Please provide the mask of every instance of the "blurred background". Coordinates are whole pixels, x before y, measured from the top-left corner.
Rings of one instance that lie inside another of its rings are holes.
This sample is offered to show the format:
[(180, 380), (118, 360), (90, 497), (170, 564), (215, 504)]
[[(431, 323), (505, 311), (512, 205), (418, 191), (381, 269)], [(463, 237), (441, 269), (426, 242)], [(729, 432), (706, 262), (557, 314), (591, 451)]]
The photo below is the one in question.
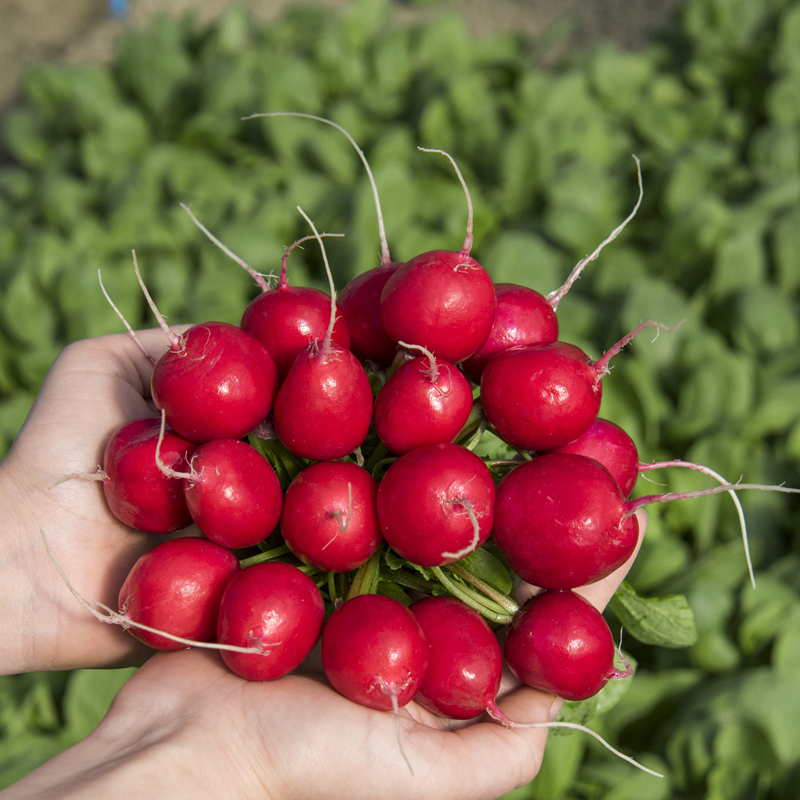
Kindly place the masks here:
[[(683, 458), (705, 464), (731, 480), (800, 486), (800, 8), (798, 0), (573, 1), (511, 0), (252, 2), (132, 0), (110, 6), (99, 0), (0, 0), (0, 454), (10, 445), (50, 364), (66, 342), (121, 329), (96, 285), (98, 268), (111, 295), (134, 326), (153, 325), (132, 273), (129, 250), (135, 246), (148, 284), (171, 321), (237, 320), (256, 289), (247, 275), (208, 242), (178, 206), (184, 202), (236, 253), (264, 273), (278, 268), (282, 249), (307, 231), (294, 206), (301, 204), (320, 228), (347, 234), (328, 247), (338, 287), (380, 261), (375, 211), (364, 170), (342, 134), (306, 119), (240, 120), (252, 112), (291, 110), (323, 115), (345, 126), (363, 147), (375, 173), (394, 259), (464, 241), (465, 199), (446, 162), (416, 151), (416, 145), (446, 149), (455, 156), (470, 186), (476, 210), (475, 255), (498, 281), (522, 283), (547, 293), (628, 214), (638, 197), (634, 153), (642, 160), (645, 196), (639, 213), (558, 306), (562, 337), (596, 357), (644, 319), (685, 323), (676, 333), (636, 339), (619, 357), (605, 382), (602, 415), (622, 425), (635, 439), (643, 461)], [(625, 640), (639, 671), (609, 702), (585, 711), (593, 729), (667, 778), (661, 781), (637, 772), (581, 734), (551, 736), (541, 776), (507, 797), (517, 800), (796, 800), (800, 795), (800, 575), (797, 503), (783, 494), (742, 493), (759, 588), (750, 587), (735, 509), (726, 495), (649, 507), (651, 527), (629, 581), (643, 597), (686, 596), (698, 634), (686, 648)], [(130, 670), (13, 676), (0, 679), (0, 786), (9, 783), (92, 730)], [(290, 281), (324, 287), (319, 255), (309, 248), (290, 259)], [(666, 492), (702, 488), (708, 480), (683, 469), (656, 476)], [(640, 495), (656, 491), (640, 479)]]

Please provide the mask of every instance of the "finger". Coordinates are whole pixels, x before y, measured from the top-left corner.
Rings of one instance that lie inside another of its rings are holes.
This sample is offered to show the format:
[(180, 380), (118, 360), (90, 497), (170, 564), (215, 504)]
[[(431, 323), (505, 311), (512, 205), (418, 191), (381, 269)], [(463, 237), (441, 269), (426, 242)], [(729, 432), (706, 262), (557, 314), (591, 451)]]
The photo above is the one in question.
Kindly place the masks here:
[(641, 547), (647, 526), (648, 520), (647, 513), (640, 509), (635, 512), (639, 525), (639, 537), (633, 553), (625, 563), (607, 577), (595, 583), (576, 589), (576, 593), (580, 594), (588, 600), (599, 610), (603, 610), (627, 575), (635, 560)]
[[(448, 777), (446, 786), (441, 787), (442, 797), (456, 797), (495, 798), (530, 782), (540, 770), (547, 734), (547, 728), (507, 729), (495, 721), (486, 721), (459, 730), (443, 733), (443, 748), (437, 760), (437, 772)], [(524, 687), (502, 701), (502, 710), (510, 719), (525, 723), (548, 722), (554, 700), (552, 695), (528, 687)]]

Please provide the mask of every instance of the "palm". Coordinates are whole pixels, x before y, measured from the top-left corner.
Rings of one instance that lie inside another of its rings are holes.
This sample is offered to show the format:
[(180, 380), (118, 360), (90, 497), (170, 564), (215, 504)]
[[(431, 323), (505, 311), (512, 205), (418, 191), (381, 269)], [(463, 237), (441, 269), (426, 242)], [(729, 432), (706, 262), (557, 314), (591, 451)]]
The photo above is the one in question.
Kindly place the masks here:
[[(114, 430), (126, 422), (156, 413), (148, 403), (150, 363), (126, 334), (78, 342), (62, 352), (48, 375), (32, 411), (2, 467), (6, 490), (18, 514), (15, 530), (20, 538), (20, 552), (28, 563), (22, 566), (36, 588), (30, 599), (34, 607), (26, 612), (37, 617), (37, 638), (49, 646), (37, 645), (36, 663), (21, 666), (38, 669), (112, 665), (141, 659), (138, 643), (115, 627), (99, 625), (73, 598), (47, 558), (39, 530), (44, 531), (53, 552), (78, 591), (87, 598), (115, 606), (117, 592), (135, 559), (162, 539), (138, 532), (120, 523), (107, 508), (100, 483), (74, 479), (50, 488), (56, 481), (71, 473), (93, 473), (102, 462), (104, 445)], [(145, 331), (139, 336), (156, 357), (167, 348), (163, 331)]]
[[(149, 720), (148, 725), (167, 726), (166, 718), (182, 720), (172, 743), (189, 752), (215, 754), (205, 780), (222, 782), (229, 796), (249, 796), (247, 787), (268, 785), (270, 797), (380, 797), (384, 799), (415, 797), (493, 798), (535, 776), (544, 750), (546, 731), (539, 729), (508, 731), (495, 722), (481, 722), (455, 731), (413, 702), (401, 710), (401, 739), (415, 774), (411, 775), (398, 748), (393, 715), (359, 706), (338, 695), (322, 678), (309, 674), (293, 674), (269, 683), (249, 683), (228, 672), (217, 654), (193, 650), (158, 655), (149, 661), (120, 692), (114, 706), (113, 725), (137, 724), (133, 720)], [(554, 697), (525, 687), (504, 702), (505, 711), (521, 721), (547, 721)]]

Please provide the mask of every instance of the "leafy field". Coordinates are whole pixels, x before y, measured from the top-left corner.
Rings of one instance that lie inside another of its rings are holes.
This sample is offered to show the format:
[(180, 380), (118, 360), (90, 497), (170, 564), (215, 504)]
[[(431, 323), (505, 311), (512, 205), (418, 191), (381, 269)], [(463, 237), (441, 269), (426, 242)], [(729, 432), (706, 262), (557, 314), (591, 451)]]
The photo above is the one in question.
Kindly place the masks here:
[[(340, 133), (305, 119), (239, 120), (252, 112), (293, 110), (328, 116), (346, 127), (364, 148), (376, 175), (394, 259), (462, 243), (465, 220), (464, 197), (445, 159), (417, 152), (416, 145), (446, 149), (456, 157), (472, 191), (476, 211), (475, 256), (493, 276), (548, 292), (630, 212), (637, 195), (634, 153), (642, 160), (645, 194), (641, 212), (576, 285), (558, 309), (563, 337), (596, 357), (643, 319), (686, 323), (675, 333), (637, 339), (616, 361), (600, 413), (627, 428), (645, 461), (679, 458), (702, 462), (734, 481), (800, 484), (800, 2), (787, 0), (688, 0), (678, 24), (647, 49), (633, 54), (605, 45), (546, 70), (514, 35), (475, 40), (458, 16), (444, 16), (424, 27), (398, 27), (385, 0), (360, 0), (341, 16), (301, 9), (268, 26), (233, 11), (210, 29), (166, 18), (126, 35), (111, 67), (36, 65), (23, 78), (24, 103), (7, 117), (3, 140), (13, 162), (0, 169), (0, 453), (10, 445), (51, 362), (62, 347), (74, 339), (121, 330), (97, 285), (98, 267), (111, 296), (134, 326), (153, 326), (133, 276), (130, 251), (135, 248), (148, 285), (170, 321), (238, 320), (256, 289), (249, 277), (208, 242), (178, 205), (183, 201), (230, 248), (262, 273), (278, 269), (283, 247), (308, 231), (295, 206), (299, 204), (321, 229), (347, 234), (327, 245), (338, 287), (380, 261), (377, 229), (369, 186), (358, 158)], [(552, 736), (542, 772), (534, 783), (509, 795), (517, 800), (793, 799), (800, 784), (800, 560), (797, 503), (780, 494), (742, 493), (759, 586), (750, 588), (734, 506), (726, 495), (649, 507), (651, 527), (629, 581), (641, 596), (687, 595), (700, 635), (691, 648), (671, 649), (625, 641), (640, 668), (625, 696), (591, 724), (611, 742), (668, 777), (662, 781), (637, 772), (582, 735)], [(0, 678), (0, 785), (4, 786), (92, 729), (106, 707), (86, 690), (101, 681), (108, 702), (128, 673), (76, 673)], [(291, 282), (326, 287), (315, 247), (291, 255)], [(702, 476), (673, 470), (654, 477), (671, 492), (708, 486)], [(639, 493), (654, 492), (642, 478)]]

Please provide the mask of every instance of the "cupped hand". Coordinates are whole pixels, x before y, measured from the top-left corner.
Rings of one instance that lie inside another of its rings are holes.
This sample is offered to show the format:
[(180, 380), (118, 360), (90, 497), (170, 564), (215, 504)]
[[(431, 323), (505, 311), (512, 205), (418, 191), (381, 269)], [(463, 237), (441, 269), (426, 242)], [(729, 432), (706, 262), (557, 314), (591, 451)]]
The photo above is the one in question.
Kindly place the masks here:
[[(89, 774), (99, 796), (144, 797), (149, 791), (165, 797), (276, 798), (417, 799), (491, 800), (532, 780), (541, 765), (547, 734), (547, 728), (507, 729), (486, 717), (466, 723), (435, 716), (413, 701), (399, 711), (400, 738), (414, 772), (412, 776), (399, 750), (393, 714), (366, 708), (343, 698), (315, 670), (314, 659), (309, 659), (299, 671), (268, 683), (248, 682), (228, 671), (217, 653), (197, 649), (159, 654), (150, 659), (120, 691), (107, 716), (93, 735), (17, 785), (18, 797), (38, 796), (69, 781), (93, 797), (85, 782)], [(562, 704), (555, 696), (506, 680), (498, 703), (508, 718), (521, 723), (541, 723), (553, 720)], [(633, 559), (604, 580), (579, 591), (597, 606), (603, 608), (629, 569)], [(131, 775), (138, 775), (137, 792), (130, 791)], [(643, 535), (646, 516), (640, 518)]]
[[(135, 531), (118, 521), (107, 508), (101, 482), (74, 479), (52, 486), (67, 474), (94, 473), (102, 462), (105, 444), (115, 429), (132, 420), (157, 414), (149, 401), (152, 364), (127, 333), (84, 340), (70, 345), (59, 355), (48, 374), (31, 411), (9, 454), (0, 465), (0, 499), (5, 516), (0, 573), (7, 587), (0, 605), (0, 629), (14, 632), (0, 659), (2, 673), (139, 663), (145, 656), (145, 649), (118, 627), (98, 623), (74, 598), (48, 558), (40, 531), (44, 532), (56, 559), (82, 596), (116, 608), (118, 590), (135, 559), (164, 538)], [(138, 337), (154, 360), (166, 351), (170, 343), (161, 329), (139, 332)]]

